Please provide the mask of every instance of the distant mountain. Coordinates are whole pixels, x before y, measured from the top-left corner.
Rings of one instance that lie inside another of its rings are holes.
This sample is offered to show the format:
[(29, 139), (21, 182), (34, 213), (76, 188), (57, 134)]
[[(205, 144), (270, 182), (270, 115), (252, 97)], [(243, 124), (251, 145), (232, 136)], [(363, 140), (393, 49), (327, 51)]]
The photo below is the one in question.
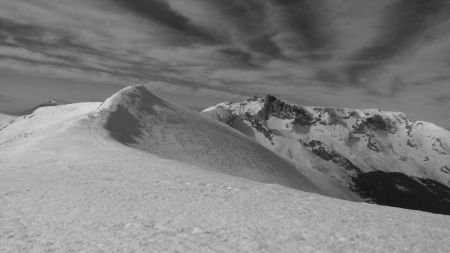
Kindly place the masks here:
[(19, 111), (12, 114), (15, 115), (19, 116), (28, 115), (32, 113), (37, 109), (43, 107), (47, 107), (61, 105), (68, 104), (69, 102), (58, 99), (53, 98), (46, 102), (38, 105), (30, 109)]
[(380, 111), (376, 109), (356, 109), (321, 107), (294, 105), (270, 95), (263, 98), (257, 97), (238, 103), (222, 103), (202, 111), (203, 114), (233, 127), (277, 153), (298, 163), (316, 170), (356, 193), (367, 201), (385, 205), (450, 214), (450, 132), (429, 122), (413, 121), (405, 113)]

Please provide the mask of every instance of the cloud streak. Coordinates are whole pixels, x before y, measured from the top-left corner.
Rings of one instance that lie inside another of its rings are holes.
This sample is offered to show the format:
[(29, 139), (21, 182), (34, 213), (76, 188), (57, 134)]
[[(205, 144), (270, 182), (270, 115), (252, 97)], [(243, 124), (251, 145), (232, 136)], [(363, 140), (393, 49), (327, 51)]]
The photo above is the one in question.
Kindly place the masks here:
[(199, 42), (207, 42), (214, 43), (220, 40), (213, 33), (208, 31), (204, 28), (196, 25), (191, 22), (189, 18), (174, 10), (169, 3), (163, 0), (154, 0), (150, 1), (144, 0), (135, 0), (131, 1), (125, 0), (112, 0), (127, 9), (151, 21), (155, 21), (163, 26), (173, 29), (183, 34), (189, 38), (198, 39)]
[[(42, 0), (34, 1), (16, 0), (0, 2), (0, 68), (23, 73), (35, 73), (58, 77), (125, 84), (132, 82), (144, 82), (166, 93), (223, 97), (231, 99), (256, 93), (270, 92), (298, 102), (356, 107), (379, 107), (392, 110), (404, 110), (417, 117), (449, 125), (450, 112), (440, 108), (450, 105), (449, 76), (447, 72), (450, 60), (450, 4), (445, 0), (244, 0), (100, 0), (96, 1)], [(421, 95), (424, 102), (416, 102)]]

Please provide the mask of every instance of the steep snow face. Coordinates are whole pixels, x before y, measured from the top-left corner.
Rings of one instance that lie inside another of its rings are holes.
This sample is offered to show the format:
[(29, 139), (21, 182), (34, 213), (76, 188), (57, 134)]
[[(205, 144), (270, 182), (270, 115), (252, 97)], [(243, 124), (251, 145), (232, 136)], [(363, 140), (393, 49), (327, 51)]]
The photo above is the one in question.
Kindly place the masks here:
[[(374, 109), (363, 109), (331, 108), (293, 105), (269, 95), (264, 98), (256, 98), (238, 103), (222, 103), (205, 110), (203, 114), (223, 122), (246, 134), (270, 149), (301, 164), (306, 164), (374, 202), (391, 205), (411, 193), (417, 199), (418, 195), (423, 196), (424, 205), (428, 205), (427, 199), (434, 199), (443, 205), (436, 212), (450, 213), (450, 142), (450, 132), (431, 123), (411, 120), (404, 113), (382, 111)], [(372, 193), (381, 187), (397, 189), (399, 195), (395, 201), (381, 201), (389, 194), (384, 190), (376, 194)], [(385, 174), (376, 176), (390, 182), (386, 184), (372, 182), (373, 189), (368, 189), (369, 175), (375, 176), (374, 172)], [(402, 203), (401, 207), (412, 207), (418, 209), (416, 204)], [(410, 180), (399, 180), (405, 174)]]
[(229, 174), (263, 182), (276, 183), (308, 191), (331, 195), (342, 198), (353, 199), (347, 190), (319, 174), (309, 170), (303, 171), (300, 166), (296, 167), (290, 162), (235, 130), (216, 121), (203, 116), (198, 113), (170, 103), (152, 94), (144, 86), (134, 86), (123, 89), (105, 101), (97, 110), (97, 118), (98, 124), (108, 130), (112, 138), (126, 145), (155, 154), (162, 157), (190, 163)]

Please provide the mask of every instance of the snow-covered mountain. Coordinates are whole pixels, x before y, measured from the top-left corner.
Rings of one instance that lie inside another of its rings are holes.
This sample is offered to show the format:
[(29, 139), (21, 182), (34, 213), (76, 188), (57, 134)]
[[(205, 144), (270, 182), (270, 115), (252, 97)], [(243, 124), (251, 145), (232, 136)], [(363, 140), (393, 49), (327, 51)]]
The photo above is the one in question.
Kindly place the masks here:
[[(334, 191), (347, 194), (345, 187), (332, 186), (327, 177), (321, 177), (300, 166), (296, 166), (228, 126), (163, 100), (138, 86), (124, 89), (102, 103), (81, 103), (38, 108), (31, 114), (19, 117), (4, 116), (0, 130), (0, 244), (0, 252), (253, 252), (328, 252), (338, 250), (348, 252), (449, 252), (450, 221), (447, 216), (343, 200), (320, 195), (327, 184)], [(317, 184), (317, 179), (324, 180), (322, 187)]]
[(203, 116), (196, 112), (171, 103), (160, 98), (151, 93), (143, 86), (132, 86), (118, 92), (104, 102), (98, 109), (96, 116), (96, 121), (100, 128), (106, 129), (112, 138), (126, 145), (166, 158), (189, 163), (237, 176), (263, 182), (275, 183), (299, 189), (341, 198), (354, 200), (356, 197), (349, 191), (308, 167), (296, 166), (291, 162), (276, 154), (239, 132), (216, 121)]
[(202, 113), (233, 127), (277, 153), (320, 172), (372, 202), (388, 205), (450, 214), (450, 132), (429, 122), (413, 121), (405, 113), (380, 111), (375, 109), (355, 109), (306, 106), (294, 105), (270, 95), (263, 98), (255, 97), (239, 103), (222, 103), (204, 110)]

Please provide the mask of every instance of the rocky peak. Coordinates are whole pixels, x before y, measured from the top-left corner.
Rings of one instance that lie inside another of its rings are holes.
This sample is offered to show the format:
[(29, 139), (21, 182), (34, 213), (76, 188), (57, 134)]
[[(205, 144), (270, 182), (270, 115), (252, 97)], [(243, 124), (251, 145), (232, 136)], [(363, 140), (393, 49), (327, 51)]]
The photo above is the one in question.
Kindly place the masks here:
[(273, 115), (279, 117), (283, 117), (292, 116), (293, 109), (294, 107), (285, 101), (284, 101), (269, 94), (265, 96), (264, 101), (264, 106), (265, 118), (267, 119), (269, 115)]
[[(376, 109), (357, 109), (294, 105), (269, 94), (263, 97), (254, 97), (239, 103), (223, 103), (208, 109), (207, 113), (252, 138), (273, 151), (300, 164), (311, 164), (311, 168), (355, 192), (365, 199), (377, 203), (437, 212), (449, 212), (450, 201), (441, 202), (442, 196), (449, 196), (450, 174), (450, 135), (448, 131), (431, 123), (412, 120), (403, 113), (383, 111)], [(420, 199), (421, 205), (417, 205), (416, 199)]]
[(236, 117), (252, 121), (264, 121), (268, 120), (270, 116), (285, 120), (291, 120), (293, 125), (308, 126), (316, 125), (329, 126), (342, 126), (348, 129), (355, 134), (370, 134), (373, 132), (396, 133), (399, 128), (406, 128), (410, 137), (411, 132), (422, 124), (420, 121), (412, 121), (406, 114), (399, 112), (382, 111), (377, 109), (355, 109), (331, 107), (309, 106), (305, 106), (292, 104), (275, 96), (269, 94), (263, 97), (255, 96), (244, 101), (236, 103), (226, 102), (217, 105), (204, 111), (214, 111), (220, 108), (229, 112), (232, 118)]

